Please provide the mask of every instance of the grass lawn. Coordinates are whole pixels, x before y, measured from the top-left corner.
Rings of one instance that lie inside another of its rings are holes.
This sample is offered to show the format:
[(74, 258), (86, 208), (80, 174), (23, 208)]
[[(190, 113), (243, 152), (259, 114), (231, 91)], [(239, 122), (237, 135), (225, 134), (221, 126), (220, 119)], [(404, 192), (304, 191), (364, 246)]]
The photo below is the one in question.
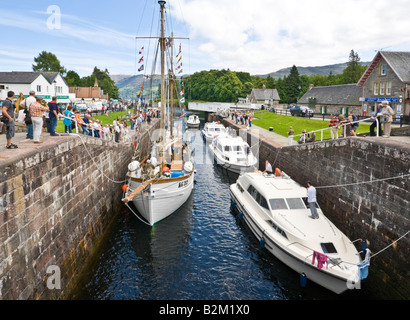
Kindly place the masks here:
[[(105, 125), (107, 124), (112, 125), (114, 120), (121, 119), (121, 117), (126, 115), (128, 113), (124, 112), (112, 112), (114, 113), (105, 114), (101, 115), (93, 116), (89, 119), (94, 119), (101, 120), (104, 126)], [(63, 120), (59, 120), (57, 125), (56, 132), (64, 133), (65, 127), (63, 123)], [(73, 133), (75, 133), (75, 129), (74, 128)], [(81, 133), (81, 129), (79, 130), (80, 132), (78, 133)], [(129, 125), (129, 122), (126, 123)]]
[[(281, 135), (287, 137), (287, 132), (289, 131), (289, 127), (292, 126), (296, 135), (301, 134), (303, 128), (308, 132), (328, 128), (329, 124), (329, 120), (324, 120), (309, 119), (301, 117), (291, 116), (282, 115), (271, 112), (255, 112), (254, 118), (251, 123), (268, 130), (271, 127), (273, 127), (273, 132)], [(360, 123), (356, 133), (368, 133), (370, 125), (368, 124)], [(330, 130), (326, 130), (323, 134), (323, 139), (331, 139)], [(320, 140), (321, 136), (321, 132), (316, 132), (316, 140)], [(342, 131), (342, 129), (339, 130), (339, 136)]]

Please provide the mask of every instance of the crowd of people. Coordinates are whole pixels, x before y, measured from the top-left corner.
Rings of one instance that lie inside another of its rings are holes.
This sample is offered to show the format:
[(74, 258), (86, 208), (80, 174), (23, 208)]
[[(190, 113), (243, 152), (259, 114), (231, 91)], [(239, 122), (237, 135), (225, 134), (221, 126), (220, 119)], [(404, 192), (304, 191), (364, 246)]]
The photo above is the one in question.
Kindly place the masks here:
[[(5, 100), (0, 109), (0, 134), (5, 127), (6, 138), (7, 142), (6, 149), (15, 149), (19, 147), (11, 141), (15, 135), (15, 121), (27, 125), (27, 131), (26, 138), (32, 140), (35, 144), (42, 143), (41, 135), (46, 129), (50, 136), (60, 136), (56, 131), (58, 120), (61, 119), (64, 125), (64, 132), (67, 134), (72, 133), (76, 128), (76, 133), (80, 133), (90, 136), (107, 140), (113, 140), (116, 142), (124, 142), (131, 141), (129, 127), (126, 121), (122, 121), (114, 120), (112, 124), (103, 124), (103, 121), (91, 117), (91, 113), (89, 112), (82, 116), (80, 111), (69, 105), (66, 110), (61, 111), (57, 102), (57, 97), (53, 96), (51, 101), (47, 103), (43, 97), (36, 96), (34, 91), (30, 91), (29, 95), (25, 100), (22, 95), (15, 102), (15, 92), (9, 91)], [(160, 111), (157, 109), (141, 110), (134, 116), (129, 113), (131, 130), (140, 131), (141, 127), (144, 123), (150, 124), (152, 118), (156, 118), (160, 116)]]
[(254, 117), (254, 112), (252, 111), (243, 112), (239, 111), (235, 111), (230, 113), (231, 120), (235, 120), (236, 124), (240, 124), (245, 125), (249, 127), (251, 127), (252, 121), (253, 115)]

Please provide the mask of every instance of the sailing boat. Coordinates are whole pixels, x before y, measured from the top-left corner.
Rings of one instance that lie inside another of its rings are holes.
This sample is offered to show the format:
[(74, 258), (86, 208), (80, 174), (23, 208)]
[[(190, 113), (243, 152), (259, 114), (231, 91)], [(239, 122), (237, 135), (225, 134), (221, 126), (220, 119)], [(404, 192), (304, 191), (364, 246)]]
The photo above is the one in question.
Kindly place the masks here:
[[(181, 132), (174, 130), (173, 126), (172, 115), (168, 118), (166, 103), (165, 62), (166, 40), (164, 23), (165, 1), (158, 1), (161, 9), (161, 34), (159, 38), (159, 43), (161, 55), (161, 94), (160, 113), (161, 117), (160, 128), (157, 141), (152, 148), (150, 159), (141, 162), (133, 160), (128, 166), (127, 179), (127, 186), (124, 190), (124, 195), (123, 202), (126, 204), (131, 201), (149, 225), (153, 225), (169, 216), (187, 201), (193, 189), (194, 183), (194, 164), (191, 150), (189, 144), (183, 141)], [(172, 72), (168, 76), (169, 85), (171, 92), (171, 105), (169, 110), (172, 110), (173, 98), (172, 90), (175, 82)], [(170, 125), (166, 125), (166, 119), (169, 119)]]

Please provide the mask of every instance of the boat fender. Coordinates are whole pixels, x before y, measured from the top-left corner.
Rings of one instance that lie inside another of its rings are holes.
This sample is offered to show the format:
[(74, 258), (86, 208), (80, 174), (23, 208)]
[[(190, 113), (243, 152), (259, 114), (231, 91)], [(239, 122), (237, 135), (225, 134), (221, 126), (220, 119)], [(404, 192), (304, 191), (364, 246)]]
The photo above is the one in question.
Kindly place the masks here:
[(301, 287), (305, 288), (303, 287), (305, 287), (307, 282), (307, 278), (305, 273), (301, 273), (300, 276), (300, 283)]
[(238, 219), (241, 220), (242, 220), (243, 216), (243, 213), (241, 213), (238, 215)]
[(128, 187), (125, 183), (122, 187), (122, 190), (125, 194), (126, 192)]
[(137, 161), (131, 161), (133, 162), (129, 163), (128, 168), (129, 171), (131, 172), (135, 171), (140, 167), (140, 163)]
[(261, 238), (260, 243), (260, 248), (263, 249), (265, 245), (265, 241), (264, 238)]
[(279, 176), (277, 177), (281, 176), (281, 170), (278, 168), (276, 168), (275, 171), (275, 176)]
[(191, 161), (186, 161), (188, 162), (185, 162), (184, 166), (184, 170), (187, 172), (191, 172), (193, 169), (193, 165)]

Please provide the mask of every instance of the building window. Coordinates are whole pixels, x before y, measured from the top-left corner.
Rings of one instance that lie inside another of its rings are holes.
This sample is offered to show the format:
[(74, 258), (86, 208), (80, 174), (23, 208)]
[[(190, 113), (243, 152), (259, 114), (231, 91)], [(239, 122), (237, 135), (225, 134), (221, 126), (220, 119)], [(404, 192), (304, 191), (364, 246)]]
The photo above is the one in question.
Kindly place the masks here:
[(380, 95), (384, 95), (385, 93), (385, 82), (381, 82), (380, 85)]
[(386, 95), (391, 95), (391, 87), (392, 83), (390, 82), (386, 82)]
[(387, 66), (388, 65), (384, 64), (382, 65), (381, 66), (380, 71), (380, 75), (383, 76), (385, 76), (387, 72)]
[(41, 85), (37, 85), (37, 92), (41, 92)]
[(379, 91), (379, 86), (377, 82), (376, 81), (373, 85), (373, 93), (374, 95), (378, 95)]

